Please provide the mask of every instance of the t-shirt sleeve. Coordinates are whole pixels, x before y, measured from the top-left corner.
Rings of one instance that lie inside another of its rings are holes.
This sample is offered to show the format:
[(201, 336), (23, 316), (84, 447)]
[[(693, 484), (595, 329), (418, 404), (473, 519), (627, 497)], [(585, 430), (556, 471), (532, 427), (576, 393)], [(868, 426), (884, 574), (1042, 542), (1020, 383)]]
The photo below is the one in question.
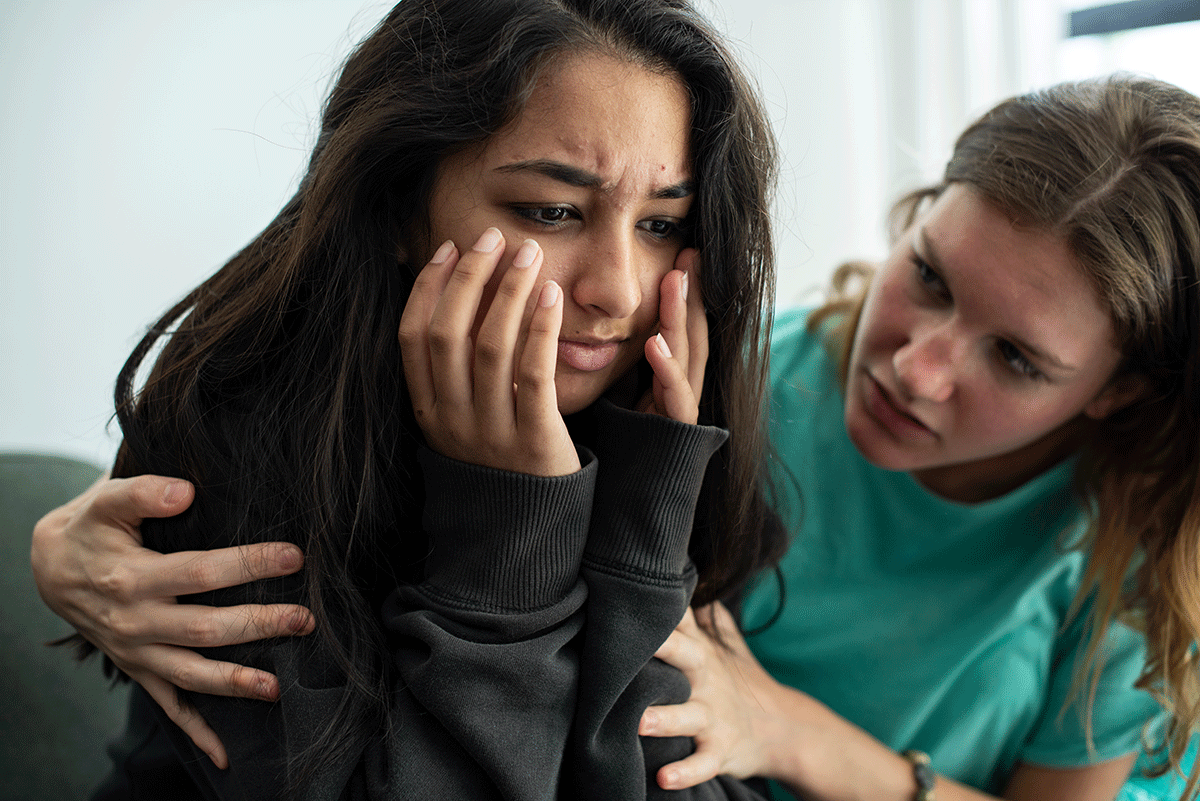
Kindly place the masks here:
[(1042, 715), (1020, 755), (1021, 761), (1052, 767), (1071, 767), (1097, 763), (1138, 751), (1146, 724), (1162, 714), (1161, 708), (1150, 694), (1133, 686), (1144, 667), (1146, 655), (1144, 639), (1140, 634), (1118, 622), (1111, 623), (1102, 644), (1103, 665), (1090, 717), (1093, 750), (1088, 747), (1086, 683), (1082, 691), (1073, 687), (1076, 671), (1086, 658), (1088, 610), (1083, 610), (1060, 636), (1051, 673), (1047, 699)]

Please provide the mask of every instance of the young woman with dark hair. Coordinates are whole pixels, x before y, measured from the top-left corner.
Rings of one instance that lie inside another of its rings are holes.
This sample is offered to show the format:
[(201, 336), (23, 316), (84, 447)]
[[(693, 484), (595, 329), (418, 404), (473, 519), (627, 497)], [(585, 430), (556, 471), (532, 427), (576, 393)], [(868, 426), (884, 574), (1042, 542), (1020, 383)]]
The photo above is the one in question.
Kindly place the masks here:
[[(755, 96), (716, 36), (686, 3), (673, 0), (506, 0), (486, 3), (404, 0), (351, 53), (325, 106), (319, 137), (299, 190), (265, 231), (154, 324), (119, 374), (116, 402), (124, 439), (113, 470), (115, 480), (149, 473), (186, 479), (196, 496), (185, 513), (141, 525), (145, 545), (168, 554), (268, 542), (298, 545), (305, 557), (301, 572), (242, 586), (171, 587), (195, 603), (311, 610), (311, 636), (254, 642), (243, 631), (176, 641), (229, 664), (249, 665), (260, 702), (203, 695), (209, 684), (181, 680), (188, 706), (161, 680), (146, 683), (180, 729), (137, 689), (128, 733), (113, 748), (118, 765), (98, 797), (343, 798), (635, 798), (649, 791), (646, 766), (686, 753), (687, 740), (640, 745), (635, 720), (648, 703), (688, 696), (683, 676), (650, 658), (691, 601), (707, 603), (734, 591), (782, 542), (762, 496), (764, 347), (773, 279), (767, 209), (774, 160), (772, 140)], [(163, 346), (141, 388), (138, 369), (160, 341)], [(212, 756), (198, 758), (189, 734)]]

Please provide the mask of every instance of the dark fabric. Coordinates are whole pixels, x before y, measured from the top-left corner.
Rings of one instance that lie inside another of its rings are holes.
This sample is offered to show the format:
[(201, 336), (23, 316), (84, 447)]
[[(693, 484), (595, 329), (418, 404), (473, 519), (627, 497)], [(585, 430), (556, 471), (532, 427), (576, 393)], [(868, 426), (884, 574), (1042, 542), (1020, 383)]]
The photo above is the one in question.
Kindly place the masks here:
[[(569, 476), (541, 478), (456, 462), (426, 451), (421, 458), (427, 497), (422, 523), (432, 548), (423, 583), (396, 587), (382, 607), (381, 624), (387, 632), (395, 678), (386, 726), (340, 757), (336, 766), (308, 786), (304, 799), (635, 799), (664, 796), (652, 779), (659, 766), (691, 752), (691, 740), (638, 738), (637, 723), (647, 704), (686, 701), (690, 689), (680, 673), (651, 656), (677, 624), (687, 605), (696, 577), (686, 554), (696, 499), (708, 461), (727, 436), (723, 431), (625, 411), (602, 401), (595, 406), (594, 452), (580, 447), (582, 470)], [(287, 798), (284, 759), (336, 714), (341, 692), (335, 672), (307, 638), (213, 650), (221, 658), (256, 665), (279, 675), (283, 698), (274, 704), (197, 696), (196, 705), (224, 741), (231, 760), (229, 771), (219, 771), (172, 726), (166, 726), (183, 763), (197, 774), (207, 797), (223, 799)], [(670, 797), (711, 799), (760, 797), (745, 784), (722, 779)], [(294, 585), (278, 583), (280, 599), (293, 599)], [(149, 710), (162, 723), (162, 711)]]

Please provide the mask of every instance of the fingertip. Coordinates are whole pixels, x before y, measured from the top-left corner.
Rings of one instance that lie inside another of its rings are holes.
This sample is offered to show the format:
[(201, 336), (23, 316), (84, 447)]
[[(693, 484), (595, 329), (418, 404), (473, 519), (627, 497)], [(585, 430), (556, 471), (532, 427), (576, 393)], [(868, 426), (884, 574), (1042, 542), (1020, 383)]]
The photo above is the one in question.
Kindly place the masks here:
[(272, 674), (264, 674), (259, 674), (256, 684), (256, 696), (264, 701), (273, 702), (279, 700), (280, 690), (277, 678)]
[(443, 243), (429, 260), (429, 264), (434, 265), (444, 264), (451, 256), (455, 250), (455, 246), (452, 240), (448, 240)]
[(221, 748), (215, 748), (206, 752), (206, 753), (217, 768), (223, 771), (228, 768), (228, 759), (223, 749)]
[(172, 510), (185, 507), (190, 504), (194, 490), (192, 483), (179, 479), (169, 479), (162, 490), (162, 501), (167, 510)]
[(540, 307), (547, 308), (553, 307), (558, 301), (560, 294), (560, 289), (557, 283), (551, 280), (546, 282), (540, 290), (538, 302)]
[(667, 790), (676, 789), (680, 787), (681, 776), (679, 771), (672, 766), (666, 766), (658, 771), (658, 782), (660, 787)]
[(284, 571), (288, 574), (296, 572), (303, 566), (304, 558), (303, 551), (297, 546), (290, 543), (286, 543), (280, 547), (276, 555), (276, 559), (279, 569)]
[(315, 619), (308, 609), (301, 607), (294, 611), (290, 617), (288, 622), (290, 631), (296, 635), (306, 635), (312, 632), (315, 627)]
[(644, 735), (649, 735), (654, 733), (658, 728), (660, 721), (658, 713), (652, 708), (647, 708), (643, 713), (642, 717), (639, 723), (639, 734)]

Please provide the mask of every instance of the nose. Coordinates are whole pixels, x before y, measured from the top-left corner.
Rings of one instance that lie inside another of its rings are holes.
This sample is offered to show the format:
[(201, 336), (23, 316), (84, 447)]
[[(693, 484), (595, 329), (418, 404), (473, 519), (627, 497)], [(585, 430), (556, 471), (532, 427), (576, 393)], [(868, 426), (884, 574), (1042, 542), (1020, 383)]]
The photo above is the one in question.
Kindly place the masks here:
[(631, 236), (611, 234), (590, 242), (581, 253), (571, 289), (571, 297), (579, 306), (611, 318), (620, 319), (631, 316), (640, 307), (643, 297), (642, 278), (636, 246)]
[(922, 399), (940, 403), (949, 399), (953, 393), (957, 377), (958, 361), (954, 336), (951, 327), (947, 324), (914, 332), (908, 341), (896, 351), (893, 357), (893, 365), (902, 390), (914, 399)]

